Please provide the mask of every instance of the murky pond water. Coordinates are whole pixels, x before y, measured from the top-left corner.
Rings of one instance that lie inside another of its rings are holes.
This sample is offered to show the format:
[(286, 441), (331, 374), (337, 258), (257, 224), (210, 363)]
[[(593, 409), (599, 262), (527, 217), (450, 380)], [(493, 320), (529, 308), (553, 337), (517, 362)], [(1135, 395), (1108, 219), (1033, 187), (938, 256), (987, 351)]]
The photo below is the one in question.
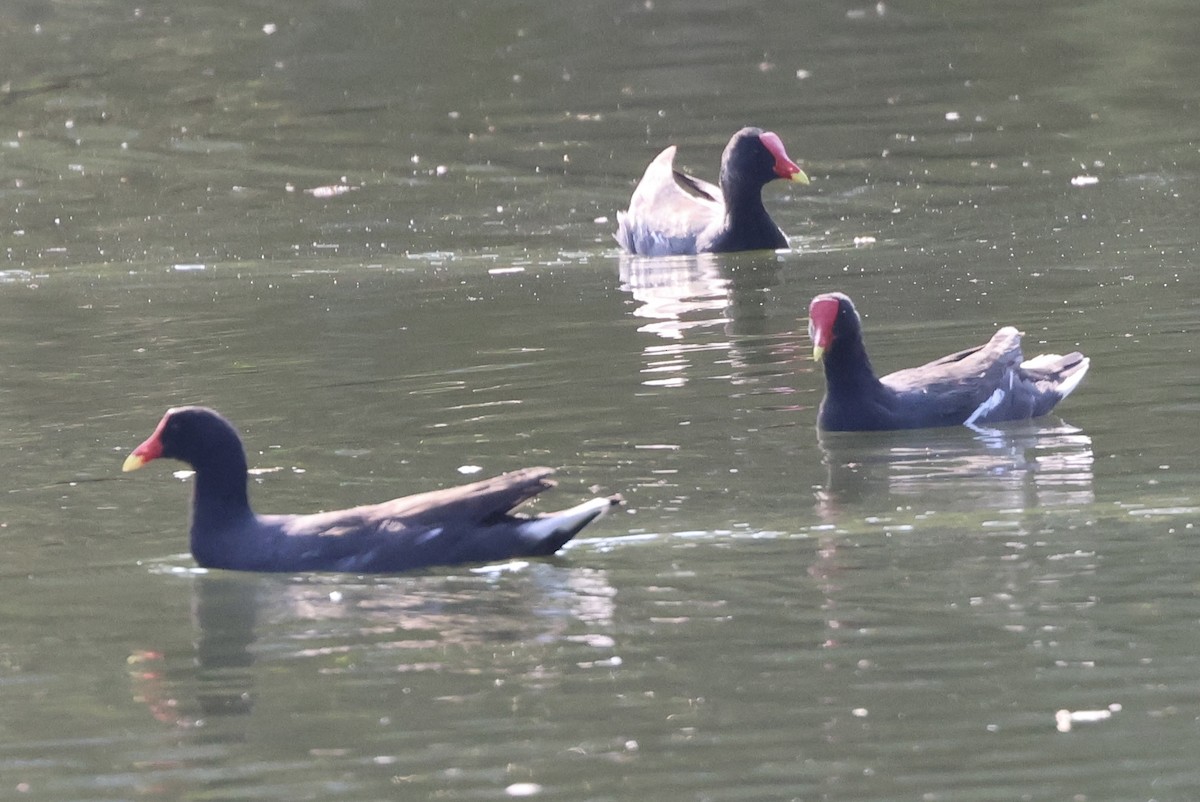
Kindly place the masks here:
[[(18, 3), (0, 10), (0, 400), (0, 543), (0, 797), (38, 799), (412, 799), (1193, 800), (1197, 793), (1200, 460), (1197, 456), (1200, 174), (1198, 17), (1189, 1), (1000, 3), (366, 3)], [(164, 466), (122, 476), (119, 464), (169, 406), (193, 401), (218, 407), (244, 429), (261, 511), (330, 509), (463, 481), (469, 465), (493, 473), (533, 463), (559, 466), (560, 487), (541, 506), (565, 506), (597, 491), (624, 493), (628, 503), (553, 560), (372, 578), (199, 573), (185, 551), (187, 486)], [(995, 430), (823, 435), (813, 428), (821, 390), (803, 320), (811, 295), (835, 288), (857, 299), (877, 368), (906, 367), (978, 342), (1006, 323), (1026, 331), (1027, 351), (1083, 349), (1093, 360), (1088, 380), (1051, 417)], [(711, 179), (728, 134), (747, 122), (774, 129), (815, 181), (810, 188), (767, 187), (767, 205), (794, 244), (790, 253), (648, 260), (621, 258), (610, 233), (644, 164), (671, 141), (688, 169)]]

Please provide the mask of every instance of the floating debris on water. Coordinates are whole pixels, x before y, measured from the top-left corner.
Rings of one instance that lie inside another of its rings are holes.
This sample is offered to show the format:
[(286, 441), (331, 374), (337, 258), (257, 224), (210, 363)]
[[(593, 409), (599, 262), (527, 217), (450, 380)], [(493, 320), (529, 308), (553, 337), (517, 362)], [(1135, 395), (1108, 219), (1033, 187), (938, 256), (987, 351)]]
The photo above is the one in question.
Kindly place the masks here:
[(335, 184), (304, 189), (303, 192), (315, 198), (332, 198), (358, 189), (358, 187), (345, 184)]
[(1119, 703), (1114, 703), (1103, 709), (1073, 711), (1065, 709), (1061, 709), (1055, 712), (1056, 729), (1062, 733), (1070, 732), (1076, 723), (1093, 723), (1109, 719), (1116, 713), (1121, 711), (1122, 707)]
[(506, 794), (512, 797), (524, 797), (533, 796), (541, 793), (543, 789), (540, 784), (531, 782), (523, 782), (519, 783), (514, 783), (508, 786), (505, 790)]

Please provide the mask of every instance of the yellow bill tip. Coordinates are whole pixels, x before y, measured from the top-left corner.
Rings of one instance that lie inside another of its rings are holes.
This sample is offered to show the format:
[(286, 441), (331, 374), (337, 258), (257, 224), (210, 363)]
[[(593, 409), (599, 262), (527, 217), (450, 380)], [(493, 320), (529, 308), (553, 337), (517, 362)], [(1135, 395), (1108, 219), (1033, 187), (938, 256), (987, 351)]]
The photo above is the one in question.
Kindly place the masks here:
[(147, 462), (141, 456), (135, 453), (131, 453), (125, 460), (122, 466), (122, 472), (129, 472), (140, 468)]
[(825, 347), (818, 345), (814, 345), (813, 350), (813, 357), (814, 361), (821, 361), (825, 352)]
[(810, 185), (810, 180), (806, 173), (802, 170), (799, 170), (790, 176), (790, 181), (804, 185)]

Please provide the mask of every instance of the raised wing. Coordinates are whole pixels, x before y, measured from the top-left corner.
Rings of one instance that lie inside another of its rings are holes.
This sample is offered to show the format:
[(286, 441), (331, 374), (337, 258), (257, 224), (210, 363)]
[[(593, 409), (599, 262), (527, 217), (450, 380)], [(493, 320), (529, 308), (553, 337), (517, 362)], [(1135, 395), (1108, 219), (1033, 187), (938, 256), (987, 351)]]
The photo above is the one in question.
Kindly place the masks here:
[(634, 192), (627, 211), (618, 212), (618, 230), (615, 236), (619, 244), (630, 253), (649, 255), (665, 255), (695, 252), (695, 240), (707, 226), (724, 218), (724, 203), (718, 186), (673, 169), (676, 146), (670, 146), (660, 153), (649, 165)]

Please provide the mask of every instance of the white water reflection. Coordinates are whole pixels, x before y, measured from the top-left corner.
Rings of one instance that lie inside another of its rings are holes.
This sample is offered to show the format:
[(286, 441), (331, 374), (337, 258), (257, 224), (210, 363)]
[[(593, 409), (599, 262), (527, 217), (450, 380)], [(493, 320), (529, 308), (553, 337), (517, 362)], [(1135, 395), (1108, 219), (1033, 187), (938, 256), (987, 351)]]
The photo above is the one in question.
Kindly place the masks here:
[(1080, 506), (1094, 503), (1093, 474), (1094, 456), (1091, 438), (1079, 429), (1053, 419), (1012, 424), (1002, 428), (972, 430), (966, 428), (883, 433), (820, 433), (819, 443), (828, 473), (827, 485), (817, 493), (817, 509), (825, 518), (837, 518), (846, 508), (866, 499), (887, 495), (919, 503), (924, 509), (953, 509), (968, 503), (973, 508), (995, 510)]
[(631, 294), (637, 303), (632, 315), (646, 321), (637, 331), (659, 338), (643, 347), (645, 381), (646, 386), (679, 387), (697, 376), (697, 364), (729, 361), (737, 373), (748, 361), (733, 336), (763, 333), (768, 289), (778, 284), (782, 258), (778, 255), (706, 255), (651, 258), (622, 255), (619, 264), (620, 289)]
[[(359, 683), (390, 684), (397, 673), (478, 673), (486, 669), (519, 685), (528, 681), (528, 672), (558, 650), (570, 650), (577, 665), (619, 665), (621, 660), (612, 631), (616, 592), (603, 571), (538, 561), (512, 570), (470, 571), (469, 575), (354, 578), (330, 574), (292, 578), (228, 572), (152, 570), (184, 575), (192, 582), (193, 637), (189, 648), (173, 643), (147, 643), (126, 658), (135, 698), (160, 722), (187, 731), (218, 718), (254, 717), (261, 697), (279, 696), (261, 675), (285, 673), (284, 664), (297, 663), (324, 676), (353, 673)], [(240, 742), (247, 733), (235, 725), (231, 738)]]
[(665, 339), (681, 341), (691, 329), (721, 326), (730, 321), (726, 310), (730, 303), (729, 278), (722, 273), (716, 257), (709, 255), (655, 258), (641, 258), (623, 255), (618, 266), (621, 289), (630, 293), (639, 304), (633, 313), (636, 317), (650, 321), (639, 327), (638, 332), (654, 334)]

